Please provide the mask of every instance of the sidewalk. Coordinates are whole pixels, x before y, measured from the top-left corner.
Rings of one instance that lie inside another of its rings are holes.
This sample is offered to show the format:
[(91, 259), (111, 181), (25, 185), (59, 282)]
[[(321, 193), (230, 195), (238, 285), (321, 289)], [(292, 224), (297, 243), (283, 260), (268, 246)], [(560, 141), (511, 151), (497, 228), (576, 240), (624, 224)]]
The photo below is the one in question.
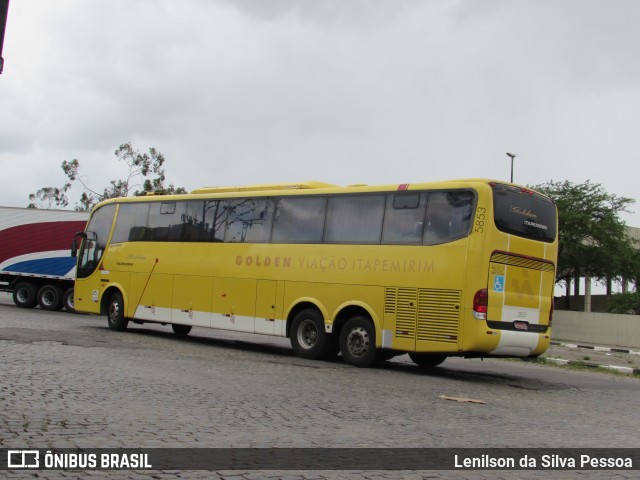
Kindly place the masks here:
[(578, 344), (561, 341), (552, 341), (548, 350), (540, 357), (548, 362), (563, 365), (578, 365), (593, 368), (601, 368), (615, 371), (626, 374), (635, 375), (640, 375), (640, 351), (636, 351), (620, 347), (607, 347), (584, 343)]

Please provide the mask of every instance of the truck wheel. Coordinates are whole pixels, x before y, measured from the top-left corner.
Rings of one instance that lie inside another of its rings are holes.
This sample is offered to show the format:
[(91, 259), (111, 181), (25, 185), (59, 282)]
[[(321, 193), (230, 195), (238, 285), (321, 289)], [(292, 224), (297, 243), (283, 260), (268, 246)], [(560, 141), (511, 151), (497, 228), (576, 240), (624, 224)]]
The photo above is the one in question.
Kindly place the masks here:
[(38, 301), (37, 298), (37, 290), (36, 286), (31, 283), (27, 282), (19, 282), (13, 289), (13, 298), (14, 302), (18, 307), (25, 308), (31, 308), (35, 307)]
[(62, 288), (56, 285), (51, 284), (49, 285), (45, 285), (39, 289), (37, 296), (38, 303), (43, 310), (53, 311), (62, 309), (63, 303), (63, 293)]
[(109, 328), (116, 331), (125, 331), (128, 325), (128, 319), (125, 318), (124, 313), (124, 302), (122, 296), (118, 291), (110, 297), (107, 309), (107, 316)]
[(71, 313), (75, 313), (74, 292), (74, 288), (72, 287), (66, 290), (63, 295), (63, 306), (65, 310)]

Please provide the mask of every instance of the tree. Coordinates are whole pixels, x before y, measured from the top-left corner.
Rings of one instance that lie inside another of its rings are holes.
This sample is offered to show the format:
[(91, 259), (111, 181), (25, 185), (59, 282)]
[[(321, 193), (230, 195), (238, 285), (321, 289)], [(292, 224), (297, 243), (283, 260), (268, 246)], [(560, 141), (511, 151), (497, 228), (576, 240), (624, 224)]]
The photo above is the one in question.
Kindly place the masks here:
[(531, 187), (551, 197), (557, 205), (559, 217), (559, 251), (557, 281), (565, 283), (569, 298), (570, 284), (574, 281), (576, 296), (578, 291), (578, 279), (583, 276), (594, 278), (607, 283), (609, 295), (611, 280), (618, 277), (629, 278), (637, 278), (639, 259), (639, 254), (633, 240), (628, 236), (624, 222), (619, 217), (620, 213), (628, 211), (628, 207), (634, 203), (633, 199), (622, 197), (607, 193), (601, 184), (595, 184), (588, 181), (581, 184), (575, 184), (568, 181), (560, 182), (549, 182)]
[(185, 189), (181, 187), (176, 188), (173, 184), (165, 187), (165, 172), (164, 168), (165, 158), (156, 148), (149, 148), (148, 153), (143, 153), (133, 148), (130, 142), (118, 146), (114, 153), (119, 161), (124, 163), (127, 167), (127, 173), (123, 179), (110, 181), (110, 186), (106, 187), (101, 194), (89, 187), (85, 178), (80, 173), (80, 162), (76, 159), (62, 162), (61, 166), (68, 180), (61, 188), (53, 187), (45, 187), (30, 195), (28, 208), (50, 208), (54, 206), (65, 207), (69, 205), (68, 193), (75, 182), (79, 183), (83, 190), (79, 200), (75, 205), (75, 210), (88, 211), (97, 203), (110, 198), (125, 197), (131, 195), (140, 196), (151, 192), (178, 193), (186, 193)]

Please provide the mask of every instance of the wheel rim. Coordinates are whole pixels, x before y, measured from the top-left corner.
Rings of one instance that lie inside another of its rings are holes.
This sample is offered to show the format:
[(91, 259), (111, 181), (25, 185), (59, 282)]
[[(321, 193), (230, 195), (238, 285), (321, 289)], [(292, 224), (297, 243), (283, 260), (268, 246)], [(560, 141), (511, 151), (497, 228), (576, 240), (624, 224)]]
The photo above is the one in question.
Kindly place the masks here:
[(16, 296), (21, 303), (25, 303), (29, 301), (29, 292), (25, 289), (20, 289), (16, 292)]
[(41, 298), (42, 302), (45, 306), (52, 306), (54, 303), (54, 295), (52, 292), (48, 291), (43, 294)]
[(318, 331), (316, 326), (314, 322), (309, 319), (305, 319), (300, 323), (297, 333), (297, 337), (299, 345), (303, 348), (308, 349), (312, 348), (316, 344), (318, 336)]
[(109, 321), (113, 323), (117, 322), (119, 318), (120, 308), (119, 302), (115, 301), (110, 304), (109, 311)]
[(349, 332), (347, 339), (347, 346), (349, 353), (355, 357), (360, 357), (366, 354), (370, 347), (370, 338), (368, 332), (362, 327), (356, 327)]

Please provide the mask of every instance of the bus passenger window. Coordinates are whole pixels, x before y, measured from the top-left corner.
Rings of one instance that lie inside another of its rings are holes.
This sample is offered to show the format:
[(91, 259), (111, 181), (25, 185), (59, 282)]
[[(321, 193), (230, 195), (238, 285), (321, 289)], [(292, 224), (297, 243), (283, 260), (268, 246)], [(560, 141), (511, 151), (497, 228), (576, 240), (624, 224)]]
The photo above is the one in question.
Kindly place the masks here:
[(258, 243), (267, 243), (270, 241), (271, 227), (273, 216), (273, 201), (268, 198), (255, 198), (231, 201), (228, 208), (227, 229), (225, 235), (225, 242)]
[(145, 235), (145, 240), (150, 241), (180, 241), (183, 227), (182, 220), (186, 207), (186, 202), (157, 202), (151, 204), (147, 224)]
[(424, 218), (425, 214), (426, 198), (425, 194), (413, 193), (411, 194), (398, 194), (388, 195), (384, 221), (382, 243), (385, 244), (422, 244)]
[(217, 238), (214, 232), (220, 228), (223, 236), (224, 229), (223, 229), (226, 211), (223, 207), (223, 202), (215, 200), (192, 200), (187, 203), (186, 211), (182, 214), (182, 241), (193, 242), (222, 241), (222, 238)]
[(328, 243), (338, 243), (375, 244), (380, 242), (385, 197), (381, 195), (350, 195), (346, 196), (337, 196), (329, 198), (324, 241)]
[(474, 196), (472, 192), (466, 191), (453, 191), (451, 192), (432, 192), (428, 193), (426, 223), (424, 237), (424, 245), (431, 245), (440, 244), (453, 241), (468, 235), (470, 229), (472, 217)]
[(116, 220), (116, 224), (111, 243), (120, 243), (130, 241), (141, 241), (145, 239), (145, 233), (149, 212), (149, 203), (122, 203), (119, 207), (118, 215)]
[(321, 243), (324, 224), (326, 205), (326, 199), (321, 197), (297, 198), (284, 197), (276, 201), (276, 209), (273, 227), (272, 238), (272, 243)]

